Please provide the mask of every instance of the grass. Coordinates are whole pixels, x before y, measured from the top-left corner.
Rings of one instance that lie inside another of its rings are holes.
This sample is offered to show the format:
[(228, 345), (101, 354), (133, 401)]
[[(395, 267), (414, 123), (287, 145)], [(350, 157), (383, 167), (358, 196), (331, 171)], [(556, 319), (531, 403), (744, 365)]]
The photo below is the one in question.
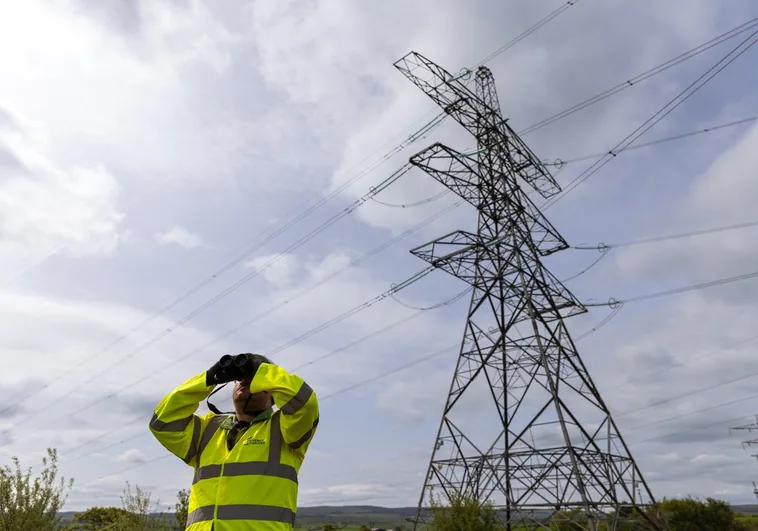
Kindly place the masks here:
[(735, 519), (741, 523), (748, 524), (752, 530), (758, 531), (758, 515), (740, 515)]

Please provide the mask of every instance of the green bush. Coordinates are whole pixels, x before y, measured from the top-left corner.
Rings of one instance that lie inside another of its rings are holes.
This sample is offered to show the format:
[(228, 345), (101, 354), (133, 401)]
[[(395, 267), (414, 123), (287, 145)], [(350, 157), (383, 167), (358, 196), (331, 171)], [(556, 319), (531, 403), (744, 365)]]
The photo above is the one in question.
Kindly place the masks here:
[(62, 477), (58, 482), (57, 453), (55, 449), (47, 449), (47, 457), (42, 459), (43, 469), (37, 477), (33, 477), (30, 469), (23, 473), (18, 458), (12, 457), (13, 467), (7, 466), (0, 468), (0, 529), (17, 530), (53, 531), (59, 528), (60, 522), (59, 512), (65, 503), (68, 491), (73, 485), (73, 479), (67, 484)]
[(428, 526), (429, 531), (458, 531), (462, 530), (473, 531), (499, 531), (503, 529), (496, 514), (491, 502), (482, 503), (475, 498), (456, 493), (450, 497), (448, 506), (443, 506), (440, 500), (436, 500), (430, 495), (431, 520)]
[(185, 489), (180, 489), (177, 494), (177, 502), (175, 505), (175, 519), (180, 530), (186, 529), (187, 520), (188, 518), (189, 496), (190, 492)]
[[(175, 520), (167, 518), (161, 514), (150, 514), (151, 496), (150, 492), (144, 491), (137, 485), (132, 493), (131, 485), (127, 482), (126, 487), (121, 498), (122, 508), (108, 507), (91, 507), (84, 512), (76, 515), (69, 527), (64, 527), (65, 531), (93, 531), (97, 530), (118, 531), (172, 531), (178, 529), (184, 529)], [(181, 490), (179, 496), (181, 504)], [(156, 510), (158, 505), (156, 501)]]
[(661, 508), (672, 531), (747, 531), (751, 528), (738, 521), (736, 514), (726, 502), (707, 497), (705, 502), (689, 497), (681, 499), (664, 499), (661, 503)]
[(66, 527), (66, 531), (93, 531), (107, 529), (116, 529), (131, 518), (131, 514), (124, 509), (113, 507), (91, 507), (85, 511), (74, 515), (73, 520), (70, 525)]

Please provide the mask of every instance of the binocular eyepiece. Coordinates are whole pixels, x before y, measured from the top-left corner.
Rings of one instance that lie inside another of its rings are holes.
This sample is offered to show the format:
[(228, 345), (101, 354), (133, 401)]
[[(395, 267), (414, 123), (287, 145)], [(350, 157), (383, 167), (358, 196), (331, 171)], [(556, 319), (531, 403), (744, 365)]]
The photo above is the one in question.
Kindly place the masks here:
[(221, 357), (219, 364), (223, 371), (235, 380), (241, 380), (252, 377), (253, 373), (253, 363), (249, 356), (245, 354), (238, 354), (234, 356), (228, 354)]

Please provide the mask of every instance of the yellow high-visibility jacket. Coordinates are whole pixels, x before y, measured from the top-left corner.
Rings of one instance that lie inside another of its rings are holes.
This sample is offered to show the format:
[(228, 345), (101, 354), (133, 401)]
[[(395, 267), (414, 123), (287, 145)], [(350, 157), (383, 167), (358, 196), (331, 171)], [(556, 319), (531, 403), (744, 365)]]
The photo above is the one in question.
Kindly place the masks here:
[(301, 378), (271, 364), (261, 364), (250, 385), (251, 394), (265, 390), (271, 393), (278, 411), (271, 409), (259, 414), (247, 428), (243, 428), (236, 437), (232, 450), (228, 451), (227, 436), (235, 421), (235, 415), (194, 415), (200, 403), (209, 396), (215, 386), (205, 386), (205, 372), (191, 378), (168, 394), (157, 406), (149, 425), (151, 432), (164, 447), (195, 469), (190, 495), (187, 528), (191, 531), (279, 531), (292, 529), (297, 508), (298, 473), (319, 421), (319, 408), (316, 394)]

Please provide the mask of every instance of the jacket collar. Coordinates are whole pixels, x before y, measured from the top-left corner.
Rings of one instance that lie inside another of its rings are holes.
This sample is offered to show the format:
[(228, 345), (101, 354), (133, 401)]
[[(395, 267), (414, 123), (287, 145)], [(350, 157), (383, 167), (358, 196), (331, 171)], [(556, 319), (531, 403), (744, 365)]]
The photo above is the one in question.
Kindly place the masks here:
[[(273, 414), (273, 408), (270, 408), (260, 413), (252, 420), (251, 424), (261, 422), (269, 419)], [(233, 413), (224, 420), (220, 426), (220, 429), (231, 430), (234, 425), (236, 421), (236, 417)]]

